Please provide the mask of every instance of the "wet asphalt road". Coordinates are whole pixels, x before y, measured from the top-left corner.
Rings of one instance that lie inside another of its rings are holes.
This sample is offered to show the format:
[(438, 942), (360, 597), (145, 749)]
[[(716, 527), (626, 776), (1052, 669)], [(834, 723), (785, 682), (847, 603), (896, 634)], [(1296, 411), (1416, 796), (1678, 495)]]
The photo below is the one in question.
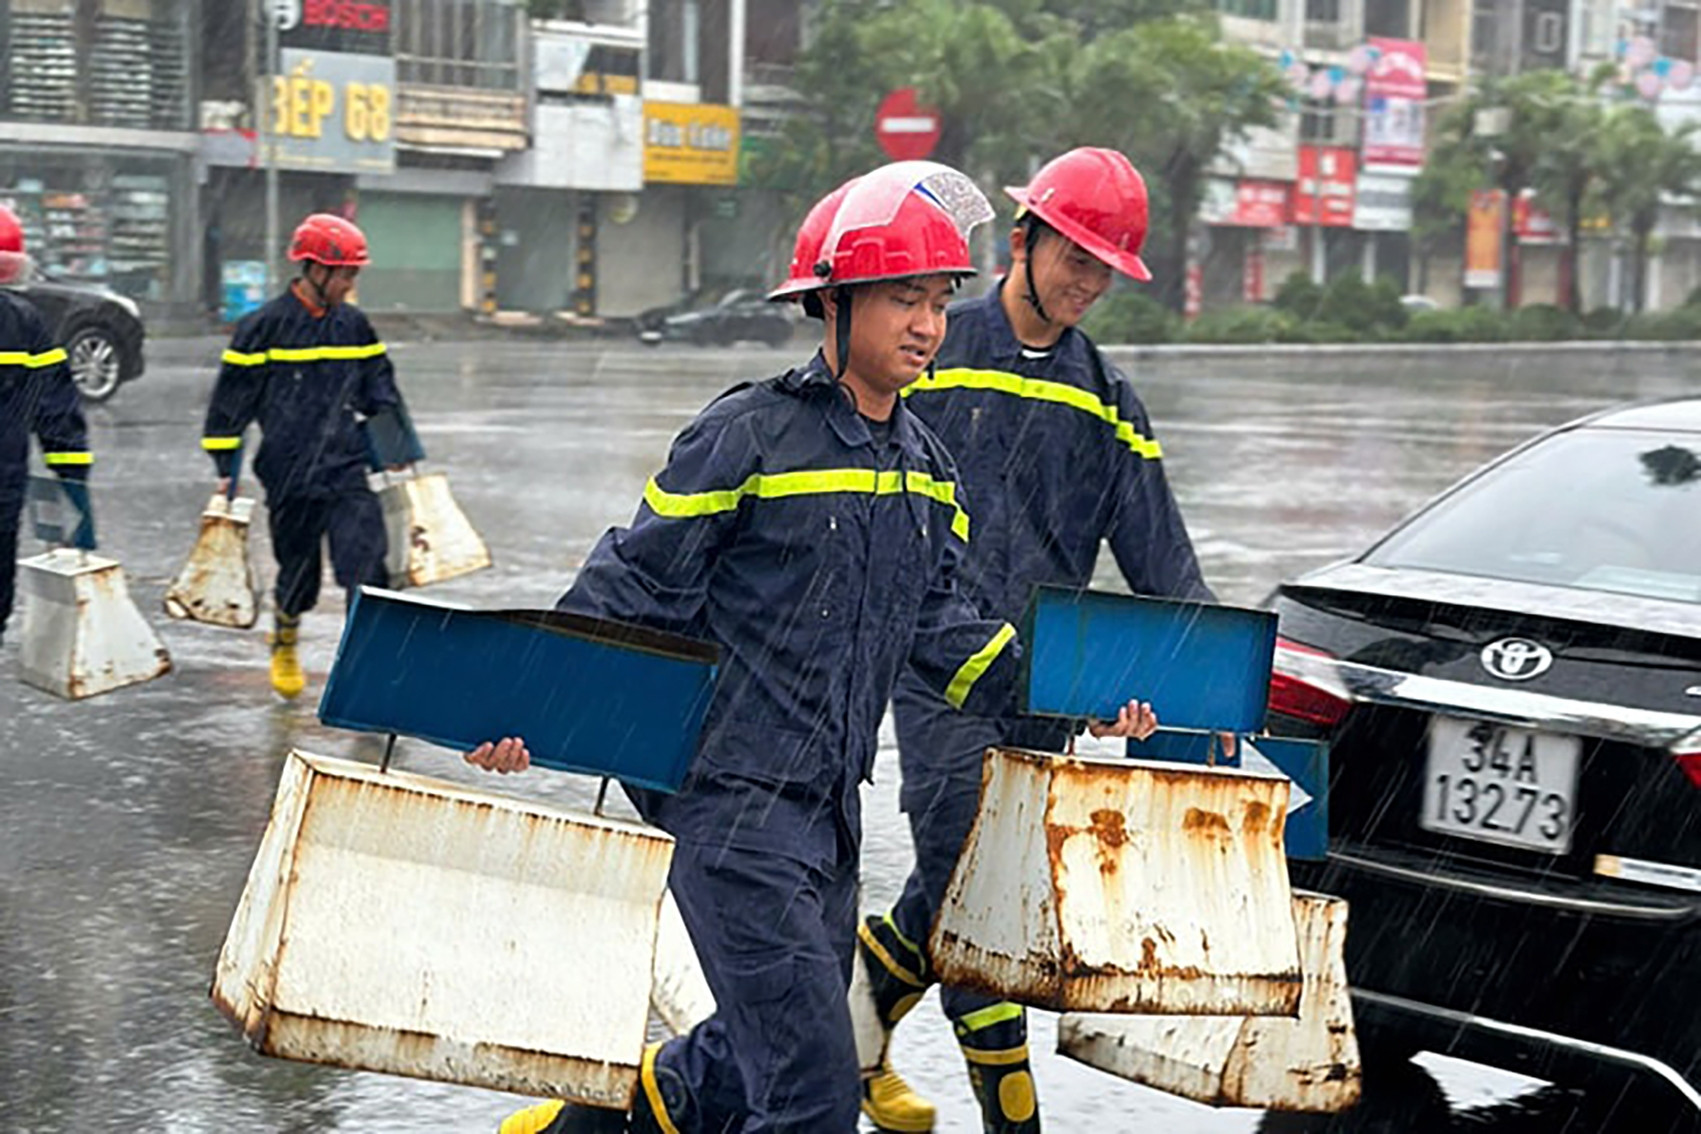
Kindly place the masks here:
[[(170, 622), (158, 613), (161, 593), (190, 543), (213, 476), (197, 440), (219, 341), (156, 342), (149, 374), (92, 414), (97, 509), (103, 549), (123, 560), (133, 594), (172, 653), (176, 672), (156, 682), (70, 705), (16, 683), (16, 641), (0, 654), (0, 1131), (490, 1131), (517, 1100), (472, 1089), (285, 1063), (253, 1056), (206, 999), (207, 984), (290, 746), (375, 760), (376, 742), (319, 727), (313, 713), (343, 614), (335, 588), (304, 625), (310, 694), (286, 705), (269, 693), (263, 636)], [(1687, 358), (1584, 356), (1562, 365), (1491, 353), (1389, 362), (1276, 358), (1142, 363), (1136, 372), (1208, 577), (1225, 601), (1256, 604), (1279, 579), (1349, 552), (1465, 471), (1541, 428), (1619, 399), (1673, 393), (1693, 385)], [(800, 352), (700, 351), (524, 342), (397, 343), (394, 358), (427, 446), (496, 556), (494, 569), (433, 588), (432, 596), (481, 605), (550, 605), (603, 527), (626, 520), (674, 432), (713, 394), (734, 380), (776, 373)], [(1210, 1110), (1133, 1086), (1052, 1055), (1053, 1021), (1040, 1014), (1033, 1039), (1048, 1130), (1230, 1132), (1260, 1129), (1257, 1113)], [(942, 1131), (976, 1129), (955, 1046), (931, 996), (902, 1029), (896, 1062), (940, 1104)], [(908, 868), (907, 838), (895, 805), (895, 755), (887, 747), (865, 807), (867, 899), (877, 907), (894, 897)], [(1498, 1072), (1434, 1059), (1426, 1064), (1458, 1108), (1504, 1099), (1529, 1083)], [(404, 741), (397, 760), (411, 770), (489, 785), (444, 751)], [(592, 781), (536, 772), (507, 789), (587, 805)], [(1441, 1119), (1401, 1104), (1389, 1129), (1434, 1130)], [(258, 561), (270, 579), (262, 524), (256, 524)]]

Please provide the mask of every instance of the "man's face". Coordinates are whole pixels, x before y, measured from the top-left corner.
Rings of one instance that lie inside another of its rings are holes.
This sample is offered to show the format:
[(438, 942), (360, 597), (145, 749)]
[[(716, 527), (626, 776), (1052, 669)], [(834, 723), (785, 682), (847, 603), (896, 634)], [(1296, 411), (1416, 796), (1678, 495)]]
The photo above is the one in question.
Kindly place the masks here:
[[(1018, 230), (1018, 242), (1031, 267), (1033, 286), (1047, 315), (1054, 321), (1072, 327), (1078, 323), (1111, 285), (1112, 269), (1081, 247), (1055, 231), (1045, 231), (1039, 234), (1032, 247), (1026, 246), (1027, 229)], [(1025, 286), (1025, 280), (1020, 272), (1012, 272), (1013, 278)]]
[(915, 381), (932, 361), (945, 335), (946, 309), (956, 288), (954, 278), (942, 274), (869, 284), (855, 289), (851, 300), (850, 363), (856, 375), (876, 393), (895, 393)]
[(353, 266), (341, 266), (325, 269), (327, 273), (321, 286), (326, 306), (335, 306), (344, 302), (355, 285), (360, 269)]

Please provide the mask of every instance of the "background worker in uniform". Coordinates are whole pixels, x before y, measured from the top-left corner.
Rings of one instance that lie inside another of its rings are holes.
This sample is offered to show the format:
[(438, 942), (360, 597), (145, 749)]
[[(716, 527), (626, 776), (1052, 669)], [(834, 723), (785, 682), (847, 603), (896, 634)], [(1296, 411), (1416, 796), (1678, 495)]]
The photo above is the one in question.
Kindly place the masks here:
[(46, 463), (86, 509), (88, 502), (86, 481), (92, 462), (79, 393), (68, 370), (66, 352), (58, 345), (37, 310), (21, 295), (4, 287), (25, 281), (30, 267), (18, 218), (10, 210), (0, 206), (0, 637), (13, 607), (19, 533), (28, 482), (29, 435), (33, 430), (41, 445)]
[[(1020, 206), (1010, 240), (1011, 270), (988, 295), (955, 303), (935, 370), (904, 391), (905, 405), (935, 431), (956, 460), (976, 526), (959, 574), (965, 593), (984, 614), (1018, 623), (1035, 584), (1081, 587), (1091, 580), (1101, 541), (1107, 539), (1126, 582), (1135, 594), (1209, 600), (1211, 596), (1160, 463), (1161, 452), (1144, 408), (1130, 384), (1076, 326), (1109, 287), (1113, 270), (1140, 281), (1151, 278), (1139, 255), (1149, 224), (1144, 181), (1126, 157), (1112, 150), (1082, 147), (1042, 166), (1025, 189), (1007, 190)], [(883, 1026), (892, 1029), (932, 982), (924, 946), (978, 805), (982, 752), (991, 745), (1062, 752), (1073, 734), (1067, 723), (1014, 716), (977, 717), (956, 712), (911, 673), (900, 678), (893, 702), (902, 776), (900, 802), (910, 821), (917, 862), (894, 909), (859, 925), (859, 939)], [(1022, 1007), (946, 986), (940, 1000), (960, 1043), (988, 1134), (1027, 1134), (1040, 1128)], [(885, 1131), (927, 1131), (933, 1126), (933, 1108), (887, 1068), (865, 1082), (865, 1111)]]
[(291, 699), (306, 685), (297, 652), (300, 616), (316, 604), (322, 575), (321, 545), (328, 541), (335, 579), (351, 595), (362, 584), (386, 585), (386, 533), (379, 500), (367, 485), (368, 447), (359, 420), (401, 403), (387, 351), (364, 314), (346, 299), (369, 256), (366, 238), (352, 222), (331, 214), (313, 214), (301, 222), (292, 236), (288, 256), (302, 268), (285, 292), (239, 322), (223, 359), (206, 417), (202, 444), (215, 461), (222, 491), (228, 486), (247, 425), (257, 421), (263, 439), (253, 468), (265, 489), (271, 540), (277, 564), (274, 630), (271, 637), (271, 681), (276, 692)]
[[(945, 308), (958, 280), (972, 272), (964, 230), (991, 211), (968, 178), (942, 165), (916, 162), (876, 169), (804, 223), (785, 296), (808, 294), (826, 321), (823, 348), (806, 365), (775, 378), (732, 388), (676, 437), (665, 467), (649, 481), (633, 524), (605, 533), (559, 606), (563, 610), (707, 636), (721, 646), (720, 673), (691, 771), (677, 795), (629, 790), (642, 815), (676, 837), (669, 882), (717, 1002), (717, 1014), (687, 1034), (646, 1051), (630, 1126), (585, 1108), (549, 1102), (509, 1118), (503, 1134), (611, 1129), (758, 1134), (851, 1134), (859, 1122), (859, 1070), (846, 996), (855, 940), (861, 826), (859, 786), (871, 773), (879, 725), (897, 674), (906, 664), (949, 704), (990, 707), (1012, 701), (1019, 651), (1011, 625), (983, 619), (957, 592), (952, 575), (970, 533), (948, 454), (897, 397), (928, 365), (944, 335)], [(506, 738), (467, 755), (470, 762), (497, 771), (519, 770), (530, 762), (521, 738)], [(1142, 735), (1156, 726), (1149, 707), (1130, 703), (1116, 722), (1121, 735)]]

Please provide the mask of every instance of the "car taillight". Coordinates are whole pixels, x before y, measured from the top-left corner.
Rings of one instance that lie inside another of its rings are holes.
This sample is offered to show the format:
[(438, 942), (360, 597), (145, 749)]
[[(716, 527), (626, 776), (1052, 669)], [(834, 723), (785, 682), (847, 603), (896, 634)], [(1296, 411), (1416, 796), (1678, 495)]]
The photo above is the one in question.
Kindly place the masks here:
[(1674, 757), (1679, 766), (1689, 779), (1696, 787), (1701, 788), (1701, 751), (1674, 752)]
[(1328, 728), (1338, 725), (1351, 709), (1351, 698), (1335, 674), (1333, 654), (1278, 636), (1270, 688), (1269, 707), (1271, 711)]

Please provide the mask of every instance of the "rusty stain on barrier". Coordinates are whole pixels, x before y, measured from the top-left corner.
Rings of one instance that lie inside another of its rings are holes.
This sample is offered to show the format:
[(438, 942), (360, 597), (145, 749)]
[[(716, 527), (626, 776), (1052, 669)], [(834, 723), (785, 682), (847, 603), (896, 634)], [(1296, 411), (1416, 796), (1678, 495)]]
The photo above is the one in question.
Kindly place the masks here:
[(1286, 779), (1127, 761), (1098, 761), (1013, 750), (989, 750), (984, 764), (981, 805), (934, 931), (933, 956), (941, 981), (1050, 1009), (1291, 1016), (1299, 1009), (1300, 977), (1282, 839), (1288, 785)]
[(1344, 962), (1347, 910), (1345, 901), (1324, 895), (1296, 893), (1292, 902), (1302, 955), (1303, 993), (1298, 1018), (1250, 1017), (1245, 1018), (1066, 1014), (1059, 1020), (1058, 1051), (1084, 1063), (1119, 1076), (1211, 1105), (1314, 1112), (1337, 1112), (1351, 1106), (1360, 1096), (1362, 1074)]
[(164, 607), (170, 617), (241, 629), (252, 627), (258, 619), (259, 603), (253, 570), (248, 552), (248, 535), (255, 502), (247, 498), (228, 499), (222, 493), (214, 495), (201, 513), (198, 536), (183, 567), (174, 578), (163, 599)]
[(388, 539), (386, 566), (392, 588), (423, 587), (489, 567), (492, 563), (490, 551), (454, 498), (446, 474), (435, 472), (411, 476), (385, 484), (379, 493)]

